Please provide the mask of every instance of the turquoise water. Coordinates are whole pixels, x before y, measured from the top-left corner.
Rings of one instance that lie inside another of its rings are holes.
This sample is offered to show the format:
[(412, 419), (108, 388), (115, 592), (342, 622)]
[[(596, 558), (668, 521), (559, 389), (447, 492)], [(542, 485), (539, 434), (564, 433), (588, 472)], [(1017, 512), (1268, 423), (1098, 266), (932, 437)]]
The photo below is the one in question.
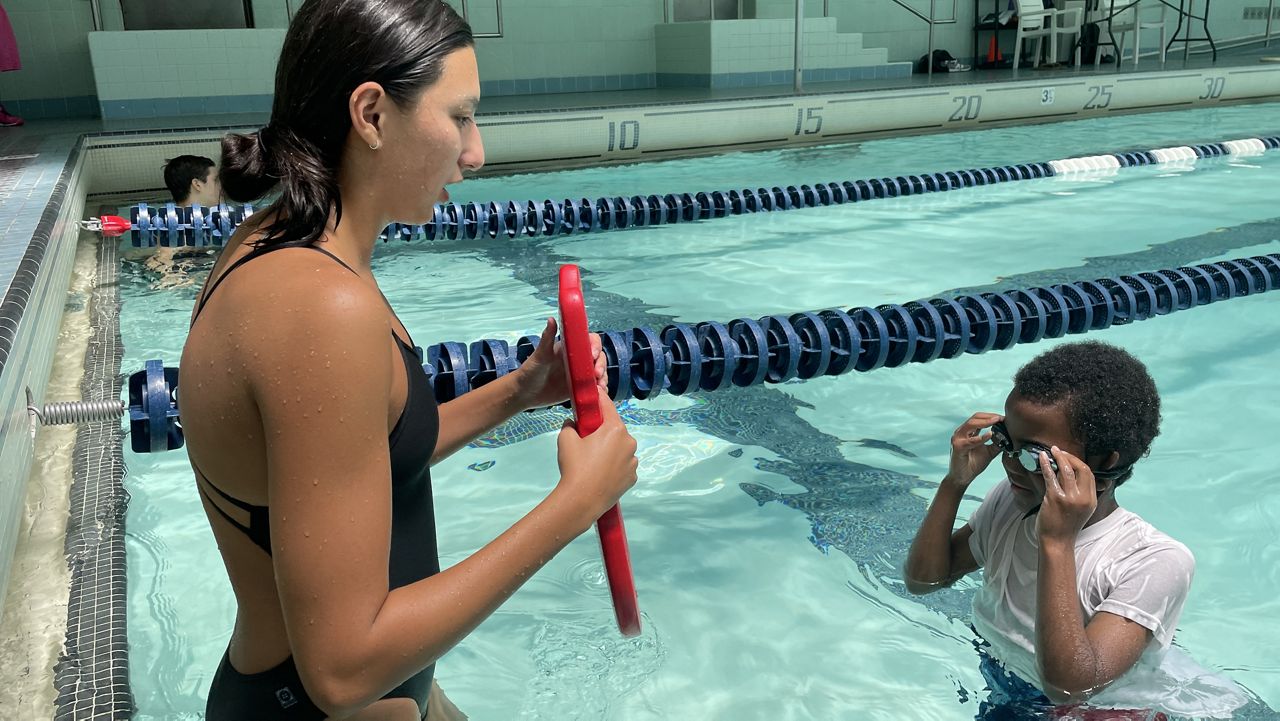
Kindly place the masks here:
[[(976, 575), (932, 597), (911, 598), (902, 591), (900, 561), (946, 464), (949, 432), (974, 410), (1000, 410), (1014, 370), (1053, 342), (984, 355), (814, 381), (631, 404), (625, 413), (640, 446), (640, 481), (622, 502), (646, 630), (638, 639), (622, 639), (615, 630), (594, 534), (575, 541), (437, 666), (440, 685), (471, 719), (972, 719), (984, 694), (966, 614)], [(375, 256), (375, 271), (406, 326), (420, 343), (535, 333), (553, 309), (556, 269), (563, 261), (581, 263), (596, 324), (616, 328), (894, 302), (976, 289), (1040, 285), (1280, 251), (1280, 152), (1257, 158), (1201, 161), (1194, 170), (1138, 168), (1095, 179), (1047, 179), (913, 198), (536, 242), (482, 241), (383, 245)], [(1162, 433), (1119, 501), (1191, 548), (1199, 566), (1176, 639), (1201, 664), (1229, 675), (1272, 708), (1280, 708), (1280, 496), (1271, 452), (1280, 426), (1280, 292), (1222, 303), (1091, 335), (1130, 349), (1149, 365), (1165, 400)], [(473, 181), (453, 193), (460, 200), (595, 196), (801, 183), (1044, 160), (1096, 152), (1276, 133), (1276, 106), (1253, 106), (1090, 121)], [(129, 634), (138, 719), (196, 718), (232, 627), (232, 597), (183, 452), (129, 456)], [(499, 534), (548, 493), (555, 481), (554, 419), (531, 417), (434, 468), (441, 563), (453, 565)], [(126, 263), (122, 289), (126, 371), (150, 358), (177, 360), (196, 287), (165, 289), (137, 263)], [(973, 484), (978, 498), (1000, 478), (993, 469)], [(210, 262), (192, 264), (192, 281), (202, 281)]]

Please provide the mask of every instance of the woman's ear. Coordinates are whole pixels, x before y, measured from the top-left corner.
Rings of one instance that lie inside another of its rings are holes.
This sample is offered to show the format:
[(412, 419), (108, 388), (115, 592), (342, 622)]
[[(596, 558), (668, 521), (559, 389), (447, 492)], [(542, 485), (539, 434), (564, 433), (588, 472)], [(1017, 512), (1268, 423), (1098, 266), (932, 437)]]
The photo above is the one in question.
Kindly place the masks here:
[(380, 84), (373, 82), (366, 82), (357, 87), (352, 93), (349, 99), (349, 110), (353, 130), (364, 142), (372, 147), (380, 144), (383, 131), (381, 113), (385, 91)]

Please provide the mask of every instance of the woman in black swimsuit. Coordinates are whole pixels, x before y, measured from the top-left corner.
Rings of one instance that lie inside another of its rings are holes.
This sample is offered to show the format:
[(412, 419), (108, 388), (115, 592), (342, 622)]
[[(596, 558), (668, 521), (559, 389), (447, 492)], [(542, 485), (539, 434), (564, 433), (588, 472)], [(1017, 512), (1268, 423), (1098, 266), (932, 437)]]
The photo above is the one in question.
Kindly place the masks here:
[[(221, 179), (228, 198), (245, 203), (279, 189), (279, 200), (246, 222), (224, 250), (197, 304), (181, 363), (183, 424), (199, 490), (239, 604), (234, 634), (209, 691), (207, 721), (335, 718), (392, 721), (459, 717), (432, 682), (433, 665), (571, 540), (582, 533), (636, 481), (635, 444), (604, 395), (605, 424), (586, 440), (567, 428), (559, 437), (560, 480), (547, 498), (503, 534), (457, 566), (439, 570), (429, 466), (520, 411), (561, 402), (569, 396), (551, 319), (537, 350), (517, 372), (438, 407), (403, 324), (387, 305), (369, 268), (377, 233), (390, 222), (427, 222), (434, 203), (448, 197), (443, 187), (484, 164), (482, 145), (473, 117), (480, 89), (470, 31), (453, 10), (438, 0), (307, 0), (290, 27), (280, 58), (271, 122), (258, 133), (224, 139)], [(597, 340), (597, 375), (604, 378)]]

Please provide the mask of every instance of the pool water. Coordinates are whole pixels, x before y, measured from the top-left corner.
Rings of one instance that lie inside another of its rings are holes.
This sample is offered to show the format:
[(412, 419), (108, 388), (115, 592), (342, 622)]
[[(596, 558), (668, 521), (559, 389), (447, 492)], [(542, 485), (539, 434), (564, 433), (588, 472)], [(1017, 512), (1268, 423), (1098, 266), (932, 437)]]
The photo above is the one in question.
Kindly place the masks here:
[[(1059, 340), (999, 352), (869, 373), (627, 404), (624, 413), (639, 443), (640, 481), (622, 501), (644, 624), (642, 636), (626, 640), (616, 632), (595, 534), (577, 539), (438, 665), (437, 678), (452, 700), (473, 719), (973, 719), (984, 693), (967, 612), (979, 575), (923, 599), (906, 595), (899, 568), (947, 461), (949, 433), (975, 410), (1000, 410), (1015, 369)], [(410, 333), (423, 344), (535, 334), (554, 309), (557, 267), (567, 261), (582, 265), (593, 326), (614, 329), (852, 306), (1094, 278), (1280, 251), (1280, 152), (1263, 156), (1200, 161), (1194, 168), (1132, 168), (1104, 177), (1027, 181), (927, 196), (567, 238), (386, 244), (375, 252), (375, 272)], [(1270, 450), (1280, 429), (1280, 293), (1241, 298), (1090, 335), (1131, 350), (1148, 365), (1164, 397), (1162, 434), (1118, 500), (1193, 550), (1198, 568), (1176, 641), (1203, 666), (1227, 674), (1257, 698), (1247, 718), (1274, 718), (1280, 699), (1280, 495)], [(797, 184), (1056, 159), (1073, 155), (1275, 134), (1276, 106), (1252, 106), (1117, 118), (471, 181), (453, 193), (459, 201), (590, 197)], [(141, 719), (196, 719), (232, 626), (235, 605), (183, 451), (128, 457), (129, 632), (133, 683)], [(534, 413), (459, 452), (433, 470), (442, 565), (455, 564), (499, 534), (542, 499), (556, 481), (554, 417)], [(197, 285), (167, 289), (139, 263), (125, 263), (121, 319), (127, 372), (153, 357), (177, 362)], [(993, 468), (975, 482), (960, 514), (966, 517), (1001, 475)], [(212, 264), (207, 260), (187, 264), (197, 284)]]

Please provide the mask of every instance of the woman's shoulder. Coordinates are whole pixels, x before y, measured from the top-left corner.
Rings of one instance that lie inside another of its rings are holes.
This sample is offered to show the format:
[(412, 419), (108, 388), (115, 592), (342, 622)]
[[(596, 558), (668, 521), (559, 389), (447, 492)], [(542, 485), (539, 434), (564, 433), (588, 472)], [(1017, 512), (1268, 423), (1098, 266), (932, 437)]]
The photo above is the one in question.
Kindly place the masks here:
[[(306, 247), (289, 247), (262, 251), (243, 246), (231, 249), (234, 255), (218, 262), (213, 285), (204, 290), (198, 322), (193, 325), (193, 334), (212, 334), (221, 340), (234, 340), (237, 347), (253, 348), (254, 353), (293, 353), (299, 344), (330, 346), (348, 344), (353, 354), (380, 353), (381, 343), (365, 348), (365, 340), (384, 337), (391, 332), (390, 318), (377, 288), (325, 253)], [(251, 242), (252, 235), (241, 242)]]

